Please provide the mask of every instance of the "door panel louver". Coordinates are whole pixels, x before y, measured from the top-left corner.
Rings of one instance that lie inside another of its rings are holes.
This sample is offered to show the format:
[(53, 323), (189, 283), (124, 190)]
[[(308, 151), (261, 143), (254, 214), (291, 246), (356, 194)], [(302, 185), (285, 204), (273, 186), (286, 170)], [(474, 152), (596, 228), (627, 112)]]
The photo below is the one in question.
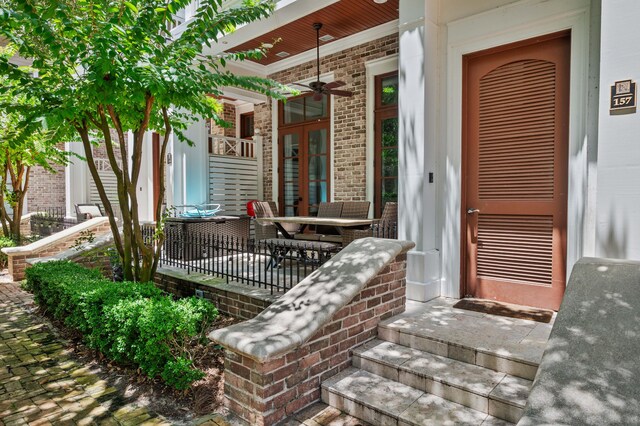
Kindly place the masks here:
[(554, 63), (540, 60), (521, 60), (498, 67), (480, 79), (479, 92), (479, 169), (478, 192), (480, 199), (554, 199), (554, 165), (556, 85), (556, 67)]
[(546, 286), (551, 286), (552, 279), (553, 216), (490, 215), (480, 215), (478, 221), (477, 273), (479, 278), (506, 280), (513, 282)]

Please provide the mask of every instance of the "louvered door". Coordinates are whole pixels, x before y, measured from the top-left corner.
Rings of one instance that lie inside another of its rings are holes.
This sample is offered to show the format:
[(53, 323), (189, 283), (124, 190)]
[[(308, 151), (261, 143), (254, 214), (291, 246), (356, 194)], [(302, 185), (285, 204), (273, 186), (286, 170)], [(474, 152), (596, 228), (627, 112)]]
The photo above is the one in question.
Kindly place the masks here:
[(566, 226), (570, 35), (563, 33), (465, 57), (464, 152), (465, 163), (463, 216), (464, 242), (464, 293), (471, 296), (545, 308), (558, 309), (564, 292), (566, 275)]

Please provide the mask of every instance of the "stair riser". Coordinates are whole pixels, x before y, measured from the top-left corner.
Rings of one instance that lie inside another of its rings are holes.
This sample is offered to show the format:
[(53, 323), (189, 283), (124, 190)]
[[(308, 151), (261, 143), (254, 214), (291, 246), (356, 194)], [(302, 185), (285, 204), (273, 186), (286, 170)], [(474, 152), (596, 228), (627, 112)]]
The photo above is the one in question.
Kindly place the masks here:
[(434, 354), (473, 364), (511, 375), (531, 380), (533, 380), (537, 371), (537, 366), (522, 362), (513, 359), (509, 359), (493, 354), (477, 351), (473, 349), (440, 341), (426, 337), (406, 333), (393, 329), (385, 327), (378, 327), (378, 338), (387, 341)]
[(358, 354), (354, 354), (353, 362), (353, 366), (388, 379), (393, 380), (406, 385), (460, 404), (478, 411), (490, 414), (501, 419), (516, 423), (522, 414), (522, 408), (517, 406), (494, 400), (487, 396), (480, 395), (465, 389), (443, 383), (400, 368), (395, 367), (362, 357)]
[(375, 410), (369, 407), (323, 388), (322, 391), (322, 401), (327, 404), (338, 409), (343, 412), (373, 425), (388, 426), (399, 426), (398, 419), (388, 415), (378, 410)]
[(523, 408), (515, 407), (515, 406), (506, 404), (502, 401), (490, 400), (489, 403), (489, 414), (495, 417), (505, 420), (515, 424), (519, 421), (523, 414), (524, 410)]

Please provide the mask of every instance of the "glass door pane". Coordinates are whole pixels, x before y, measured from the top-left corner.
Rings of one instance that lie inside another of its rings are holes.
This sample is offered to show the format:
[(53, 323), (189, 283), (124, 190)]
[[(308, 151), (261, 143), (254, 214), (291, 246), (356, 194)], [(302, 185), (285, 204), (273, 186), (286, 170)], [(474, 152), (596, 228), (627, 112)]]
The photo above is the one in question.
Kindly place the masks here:
[(374, 205), (376, 217), (380, 217), (386, 203), (392, 201), (397, 203), (398, 192), (397, 188), (398, 184), (398, 135), (399, 125), (397, 108), (391, 108), (389, 109), (375, 112), (375, 155), (374, 160), (375, 176)]
[(328, 199), (328, 169), (329, 165), (327, 132), (326, 128), (307, 130), (307, 161), (308, 171), (308, 214), (312, 216), (317, 215), (318, 207), (320, 202), (326, 202)]
[(398, 152), (398, 117), (393, 117), (382, 119), (381, 128), (381, 187), (382, 193), (380, 198), (381, 202), (381, 210), (385, 209), (383, 205), (390, 201), (397, 202)]
[(298, 133), (288, 134), (283, 136), (283, 199), (284, 214), (287, 216), (294, 216), (299, 215), (299, 209), (300, 193), (299, 189), (300, 169), (300, 152), (299, 148), (300, 144)]

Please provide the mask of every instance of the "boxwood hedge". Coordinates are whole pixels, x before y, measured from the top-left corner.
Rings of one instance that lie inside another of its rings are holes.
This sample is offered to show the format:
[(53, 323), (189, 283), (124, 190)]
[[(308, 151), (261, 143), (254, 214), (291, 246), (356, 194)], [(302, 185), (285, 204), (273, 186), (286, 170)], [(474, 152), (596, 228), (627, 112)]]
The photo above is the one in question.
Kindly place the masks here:
[(91, 270), (74, 263), (63, 261), (36, 264), (26, 270), (26, 288), (34, 294), (35, 301), (57, 319), (63, 321), (65, 325), (81, 332), (87, 345), (115, 361), (135, 364), (147, 375), (153, 378), (160, 376), (168, 385), (180, 390), (187, 389), (194, 381), (203, 377), (204, 373), (193, 366), (188, 354), (188, 345), (219, 313), (210, 302), (198, 298), (173, 299), (150, 283), (114, 282), (106, 279), (96, 270)]

